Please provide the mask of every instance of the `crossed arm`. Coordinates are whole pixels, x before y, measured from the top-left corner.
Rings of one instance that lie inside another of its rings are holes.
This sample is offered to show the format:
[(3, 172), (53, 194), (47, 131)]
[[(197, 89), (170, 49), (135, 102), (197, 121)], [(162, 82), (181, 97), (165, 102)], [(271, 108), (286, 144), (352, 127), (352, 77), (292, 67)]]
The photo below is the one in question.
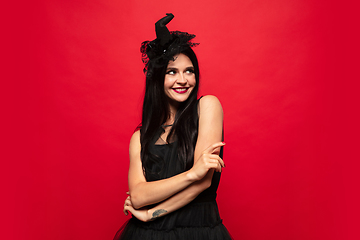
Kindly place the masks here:
[[(139, 219), (143, 221), (148, 221), (174, 211), (184, 206), (193, 200), (203, 191), (211, 185), (212, 176), (214, 171), (220, 171), (224, 164), (221, 158), (218, 156), (220, 147), (224, 145), (221, 141), (222, 139), (223, 114), (221, 105), (218, 99), (213, 96), (204, 96), (199, 103), (199, 122), (198, 137), (195, 149), (193, 167), (187, 171), (167, 179), (151, 182), (147, 182), (143, 174), (140, 156), (140, 133), (136, 132), (131, 139), (130, 144), (130, 164), (128, 180), (129, 182), (129, 196), (125, 202), (124, 209), (125, 215), (129, 211)], [(151, 209), (142, 208), (148, 205), (160, 203)]]

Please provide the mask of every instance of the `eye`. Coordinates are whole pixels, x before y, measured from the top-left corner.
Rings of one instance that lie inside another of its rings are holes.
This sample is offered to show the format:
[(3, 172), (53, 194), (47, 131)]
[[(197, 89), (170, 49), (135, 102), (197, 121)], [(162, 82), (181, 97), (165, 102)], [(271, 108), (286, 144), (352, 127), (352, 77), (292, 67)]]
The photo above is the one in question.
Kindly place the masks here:
[(173, 75), (176, 73), (175, 70), (170, 70), (166, 72), (166, 74)]
[(185, 72), (188, 74), (190, 74), (194, 73), (194, 69), (187, 69)]

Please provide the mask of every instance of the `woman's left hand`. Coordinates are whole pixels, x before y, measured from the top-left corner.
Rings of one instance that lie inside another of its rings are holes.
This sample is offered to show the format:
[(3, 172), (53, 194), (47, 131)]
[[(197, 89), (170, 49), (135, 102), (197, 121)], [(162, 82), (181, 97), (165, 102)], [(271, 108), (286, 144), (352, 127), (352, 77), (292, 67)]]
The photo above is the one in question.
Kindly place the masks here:
[(139, 209), (134, 209), (131, 202), (131, 199), (130, 194), (126, 199), (124, 204), (124, 208), (123, 211), (125, 215), (128, 215), (128, 212), (131, 212), (131, 214), (141, 221), (146, 222), (150, 221), (150, 217), (149, 214), (148, 209), (143, 208)]

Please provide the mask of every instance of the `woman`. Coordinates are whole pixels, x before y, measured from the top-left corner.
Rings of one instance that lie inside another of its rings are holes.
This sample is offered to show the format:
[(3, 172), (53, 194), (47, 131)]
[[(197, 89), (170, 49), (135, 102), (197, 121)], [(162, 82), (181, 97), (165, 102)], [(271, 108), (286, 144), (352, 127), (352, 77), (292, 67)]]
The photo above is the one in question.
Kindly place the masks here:
[(164, 239), (231, 239), (230, 235), (222, 224), (215, 199), (221, 171), (225, 165), (221, 158), (222, 152), (223, 119), (222, 106), (215, 96), (205, 96), (198, 100), (197, 96), (199, 85), (199, 69), (196, 56), (191, 47), (198, 45), (189, 41), (196, 36), (178, 31), (170, 33), (165, 25), (173, 19), (173, 14), (168, 14), (155, 24), (157, 38), (151, 42), (147, 41), (143, 42), (141, 50), (145, 64), (146, 80), (146, 88), (143, 105), (142, 124), (139, 130), (134, 133), (130, 142), (129, 193), (124, 205), (124, 214), (131, 212), (133, 216), (116, 235), (114, 239), (154, 239), (159, 240)]

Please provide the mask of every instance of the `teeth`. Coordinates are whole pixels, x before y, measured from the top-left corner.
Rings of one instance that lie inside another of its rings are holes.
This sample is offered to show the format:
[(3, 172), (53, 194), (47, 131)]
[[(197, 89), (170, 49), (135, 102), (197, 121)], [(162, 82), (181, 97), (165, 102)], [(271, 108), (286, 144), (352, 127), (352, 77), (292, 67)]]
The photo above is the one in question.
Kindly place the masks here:
[(176, 88), (175, 91), (182, 92), (186, 91), (188, 89), (186, 88)]

